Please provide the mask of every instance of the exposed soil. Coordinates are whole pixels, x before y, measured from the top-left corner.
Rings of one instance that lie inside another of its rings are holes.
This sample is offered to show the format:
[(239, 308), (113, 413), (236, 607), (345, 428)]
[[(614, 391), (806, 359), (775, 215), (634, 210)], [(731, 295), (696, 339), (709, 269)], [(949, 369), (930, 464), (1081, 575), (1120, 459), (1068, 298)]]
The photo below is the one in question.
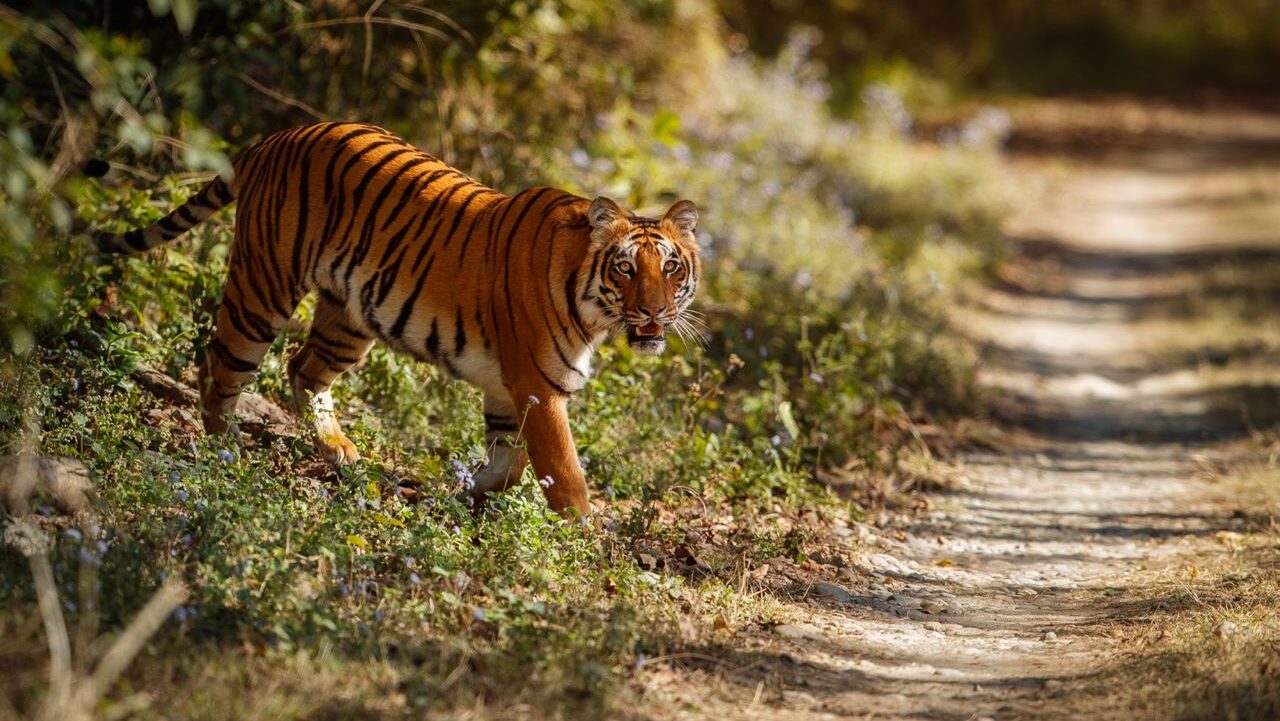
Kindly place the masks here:
[(1111, 671), (1132, 658), (1131, 637), (1116, 630), (1164, 605), (1172, 585), (1196, 590), (1195, 568), (1250, 563), (1231, 549), (1237, 540), (1261, 528), (1257, 511), (1218, 487), (1214, 470), (1258, 452), (1246, 442), (1253, 429), (1280, 422), (1280, 385), (1268, 353), (1280, 313), (1271, 311), (1280, 265), (1280, 119), (1250, 116), (1247, 123), (1212, 116), (1189, 132), (1072, 155), (1041, 153), (1014, 161), (1029, 202), (1008, 230), (1019, 251), (995, 284), (957, 313), (956, 324), (984, 347), (983, 380), (1006, 432), (996, 449), (963, 453), (951, 489), (926, 495), (930, 509), (888, 529), (838, 527), (825, 571), (777, 568), (796, 587), (792, 624), (746, 632), (710, 659), (654, 664), (638, 681), (660, 718), (749, 718), (1004, 719), (1169, 717), (1164, 710), (1134, 711), (1134, 691)]

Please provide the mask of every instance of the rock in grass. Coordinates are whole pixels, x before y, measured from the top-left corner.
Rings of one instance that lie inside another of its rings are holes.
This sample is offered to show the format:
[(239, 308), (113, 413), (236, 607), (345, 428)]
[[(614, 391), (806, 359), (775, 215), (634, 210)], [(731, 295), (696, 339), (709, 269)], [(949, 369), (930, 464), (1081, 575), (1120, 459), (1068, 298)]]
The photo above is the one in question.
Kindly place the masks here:
[(790, 690), (783, 690), (781, 694), (783, 702), (792, 706), (805, 707), (812, 707), (818, 704), (817, 698), (810, 694), (805, 692)]
[(796, 624), (782, 624), (773, 628), (774, 633), (787, 638), (797, 640), (807, 639), (814, 640), (821, 639), (823, 636), (820, 630), (812, 625), (804, 623), (798, 623)]
[(813, 585), (810, 594), (830, 598), (841, 603), (851, 603), (856, 599), (848, 590), (837, 584), (822, 582)]
[(28, 512), (30, 499), (39, 492), (47, 493), (57, 507), (66, 512), (73, 514), (89, 510), (88, 494), (93, 490), (89, 472), (83, 462), (72, 458), (45, 457), (28, 454), (21, 455), (0, 457), (0, 500), (11, 515), (20, 516)]
[(945, 612), (946, 606), (936, 601), (929, 600), (923, 602), (920, 608), (924, 613), (932, 615), (937, 615)]

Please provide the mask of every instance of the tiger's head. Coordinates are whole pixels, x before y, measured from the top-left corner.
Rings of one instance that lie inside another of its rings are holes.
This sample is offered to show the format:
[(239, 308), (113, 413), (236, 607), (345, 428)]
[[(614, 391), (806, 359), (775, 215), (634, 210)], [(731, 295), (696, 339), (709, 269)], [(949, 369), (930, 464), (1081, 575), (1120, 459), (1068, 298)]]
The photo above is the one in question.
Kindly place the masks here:
[(696, 206), (689, 200), (678, 201), (659, 219), (636, 216), (606, 197), (596, 197), (591, 204), (587, 214), (591, 230), (590, 276), (586, 292), (612, 330), (625, 330), (629, 344), (638, 354), (660, 355), (666, 348), (665, 330), (671, 326), (677, 333), (696, 332), (695, 319), (686, 314), (697, 290), (701, 268), (694, 234), (698, 219)]

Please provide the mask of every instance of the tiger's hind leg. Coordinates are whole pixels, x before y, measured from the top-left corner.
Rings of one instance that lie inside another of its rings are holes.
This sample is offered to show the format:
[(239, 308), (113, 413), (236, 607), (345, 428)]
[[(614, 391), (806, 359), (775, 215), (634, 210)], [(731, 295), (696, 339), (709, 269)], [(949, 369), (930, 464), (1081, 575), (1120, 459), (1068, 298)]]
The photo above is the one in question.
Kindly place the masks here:
[(330, 388), (336, 378), (361, 360), (375, 340), (352, 321), (345, 308), (335, 299), (322, 295), (318, 300), (307, 342), (287, 363), (295, 408), (312, 422), (317, 449), (331, 464), (342, 465), (359, 459), (359, 452), (342, 430), (336, 418)]
[(263, 307), (260, 300), (262, 296), (247, 289), (250, 275), (243, 266), (233, 260), (217, 316), (214, 334), (206, 349), (205, 359), (199, 373), (200, 402), (203, 422), (206, 432), (213, 434), (234, 430), (233, 423), (234, 412), (243, 386), (253, 378), (263, 358), (296, 306), (297, 298), (268, 298), (272, 307)]

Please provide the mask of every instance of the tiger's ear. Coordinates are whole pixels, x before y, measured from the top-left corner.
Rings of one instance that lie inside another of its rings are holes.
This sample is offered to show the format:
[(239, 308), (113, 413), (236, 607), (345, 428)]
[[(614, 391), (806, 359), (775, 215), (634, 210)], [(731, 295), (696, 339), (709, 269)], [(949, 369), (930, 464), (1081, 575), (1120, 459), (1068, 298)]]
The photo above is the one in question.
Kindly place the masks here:
[(664, 220), (670, 222), (676, 227), (685, 232), (692, 234), (696, 229), (698, 218), (697, 206), (690, 200), (680, 200), (671, 207), (664, 216)]
[(613, 200), (604, 196), (597, 196), (592, 202), (588, 211), (588, 218), (590, 226), (594, 229), (605, 226), (625, 216), (625, 211)]

